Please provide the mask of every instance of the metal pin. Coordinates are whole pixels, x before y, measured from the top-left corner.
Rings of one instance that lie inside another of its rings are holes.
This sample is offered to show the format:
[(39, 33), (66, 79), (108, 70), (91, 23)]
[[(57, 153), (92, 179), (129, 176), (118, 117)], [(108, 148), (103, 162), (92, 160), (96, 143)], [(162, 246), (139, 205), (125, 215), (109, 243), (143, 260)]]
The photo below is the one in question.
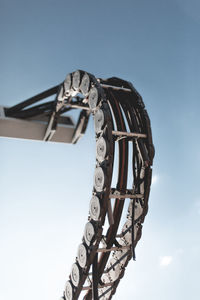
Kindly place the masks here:
[[(106, 283), (103, 285), (98, 285), (98, 288), (103, 288), (108, 286), (112, 286), (113, 285), (113, 281), (112, 283)], [(91, 290), (92, 288), (92, 286), (86, 286), (81, 289), (83, 290)]]
[(112, 134), (116, 136), (124, 136), (138, 138), (147, 138), (147, 135), (146, 134), (138, 133), (123, 132), (121, 131), (112, 131)]
[(130, 246), (123, 246), (121, 247), (117, 247), (105, 248), (101, 248), (97, 249), (97, 252), (106, 252), (117, 251), (126, 249), (130, 249)]
[(105, 88), (111, 88), (115, 90), (122, 90), (128, 92), (132, 92), (132, 90), (127, 88), (114, 86), (105, 84), (101, 84), (102, 87)]
[(113, 193), (115, 194), (111, 194), (110, 193), (109, 198), (121, 199), (125, 199), (127, 198), (131, 199), (144, 198), (144, 195), (142, 194), (117, 194)]

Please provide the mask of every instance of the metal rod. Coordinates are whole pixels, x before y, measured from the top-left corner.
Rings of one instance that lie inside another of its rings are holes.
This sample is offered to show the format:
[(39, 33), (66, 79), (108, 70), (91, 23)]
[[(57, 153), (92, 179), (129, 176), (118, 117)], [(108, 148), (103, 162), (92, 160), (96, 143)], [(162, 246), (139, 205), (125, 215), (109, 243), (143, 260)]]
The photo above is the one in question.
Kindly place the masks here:
[(131, 194), (111, 194), (110, 193), (109, 198), (121, 199), (125, 199), (127, 198), (131, 199), (144, 198), (144, 195), (142, 194), (133, 194), (135, 195)]
[(112, 247), (108, 249), (106, 248), (101, 248), (97, 249), (97, 252), (109, 252), (117, 250), (117, 251), (126, 249), (130, 249), (130, 246), (123, 246), (121, 247)]
[(15, 118), (24, 118), (24, 119), (33, 117), (39, 115), (44, 114), (53, 110), (53, 108), (55, 101), (50, 101), (45, 103), (37, 105), (28, 109), (17, 111), (17, 112), (12, 114), (12, 117)]
[(89, 110), (91, 109), (87, 106), (85, 106), (74, 104), (68, 104), (66, 105), (73, 108), (77, 108), (85, 110)]
[(96, 253), (93, 261), (92, 268), (92, 288), (93, 298), (94, 300), (98, 300), (98, 253)]
[[(112, 286), (113, 283), (106, 283), (103, 285), (98, 285), (98, 288), (103, 288), (108, 286)], [(81, 289), (83, 290), (91, 290), (92, 288), (92, 286), (86, 286)]]
[(111, 88), (115, 90), (122, 90), (128, 92), (132, 92), (132, 90), (127, 88), (114, 86), (105, 84), (101, 84), (102, 87), (105, 88)]
[[(117, 233), (116, 238), (120, 238), (124, 236), (122, 234), (118, 234)], [(106, 238), (106, 236), (104, 235), (102, 235), (102, 238)]]
[(111, 202), (109, 198), (108, 201), (108, 208), (107, 215), (108, 213), (108, 218), (110, 226), (114, 224), (114, 219), (112, 209)]
[(24, 101), (16, 105), (11, 107), (6, 110), (6, 115), (9, 116), (18, 111), (22, 109), (27, 106), (31, 105), (37, 102), (54, 94), (56, 94), (60, 85), (58, 85), (45, 91)]
[(125, 136), (129, 137), (142, 138), (147, 138), (147, 135), (146, 134), (138, 133), (133, 133), (118, 131), (112, 131), (112, 134), (116, 136)]
[(131, 233), (132, 241), (132, 256), (134, 261), (136, 260), (135, 249), (135, 234), (134, 230), (135, 214), (135, 200), (134, 198), (132, 205), (132, 229)]

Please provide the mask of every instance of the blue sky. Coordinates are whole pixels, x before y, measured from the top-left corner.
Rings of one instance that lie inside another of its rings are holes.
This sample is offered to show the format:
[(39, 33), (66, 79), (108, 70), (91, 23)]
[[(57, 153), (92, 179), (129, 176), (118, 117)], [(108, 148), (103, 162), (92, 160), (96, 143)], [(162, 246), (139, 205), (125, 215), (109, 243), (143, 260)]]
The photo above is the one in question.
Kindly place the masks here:
[[(200, 52), (200, 4), (198, 0), (106, 1), (70, 1), (58, 0), (28, 1), (0, 0), (0, 35), (1, 39), (0, 56), (0, 82), (1, 98), (0, 105), (11, 106), (62, 81), (68, 73), (80, 68), (101, 77), (117, 76), (131, 81), (142, 95), (151, 119), (156, 153), (153, 172), (154, 178), (151, 192), (149, 212), (144, 224), (142, 239), (137, 247), (137, 261), (130, 263), (114, 299), (167, 300), (187, 299), (198, 300), (200, 291), (199, 284), (200, 220), (199, 171), (200, 164), (199, 139)], [(95, 148), (93, 126), (91, 121), (86, 135), (76, 146), (72, 145), (26, 141), (0, 138), (0, 174), (1, 190), (0, 213), (0, 299), (33, 300), (37, 299), (50, 300), (59, 298), (69, 274), (87, 220), (88, 206), (91, 195), (95, 162)]]

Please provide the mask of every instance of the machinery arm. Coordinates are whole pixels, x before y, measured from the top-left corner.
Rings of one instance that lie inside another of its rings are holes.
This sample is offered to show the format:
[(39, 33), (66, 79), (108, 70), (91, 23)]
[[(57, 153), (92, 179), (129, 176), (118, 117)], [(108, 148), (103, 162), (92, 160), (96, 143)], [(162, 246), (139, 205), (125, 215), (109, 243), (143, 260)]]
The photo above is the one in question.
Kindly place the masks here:
[[(0, 106), (0, 136), (29, 139), (38, 140), (45, 140), (45, 136), (47, 131), (48, 124), (50, 120), (50, 117), (55, 110), (57, 98), (50, 101), (43, 102), (51, 96), (57, 95), (60, 85), (58, 85), (50, 89), (20, 103), (10, 108), (6, 107)], [(74, 124), (70, 117), (66, 116), (62, 116), (63, 111), (56, 114), (55, 122), (51, 125), (58, 127), (57, 128), (56, 134), (51, 136), (53, 138), (51, 140), (55, 142), (62, 142), (71, 143), (74, 130)]]

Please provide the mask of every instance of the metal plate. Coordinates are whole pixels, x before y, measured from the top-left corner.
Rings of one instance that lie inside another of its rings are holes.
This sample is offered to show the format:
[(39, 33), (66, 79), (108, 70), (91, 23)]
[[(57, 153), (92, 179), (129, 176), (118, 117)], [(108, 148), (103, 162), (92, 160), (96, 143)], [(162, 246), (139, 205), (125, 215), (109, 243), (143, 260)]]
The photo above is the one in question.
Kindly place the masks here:
[(144, 179), (142, 180), (144, 181), (141, 180), (141, 182), (139, 186), (140, 193), (143, 194), (144, 194), (145, 188), (144, 180), (145, 174), (145, 167), (142, 167), (140, 173), (140, 179)]
[(95, 233), (94, 227), (91, 222), (89, 222), (85, 225), (84, 236), (85, 241), (88, 246), (90, 245)]
[(100, 288), (99, 291), (99, 299), (102, 300), (109, 300), (110, 298), (111, 292), (111, 290), (112, 292), (111, 287), (107, 286), (109, 287)]
[[(136, 220), (142, 215), (143, 211), (143, 209), (141, 205), (139, 200), (138, 200), (136, 201), (135, 202), (135, 209), (134, 216), (134, 220)], [(132, 218), (132, 210), (133, 200), (131, 200), (129, 205), (128, 212), (128, 217), (131, 218)]]
[[(129, 249), (124, 249), (116, 251), (114, 251), (113, 256), (113, 257), (120, 265), (122, 267), (124, 266), (127, 260), (128, 254), (127, 256), (128, 250)], [(126, 244), (124, 240), (123, 242), (119, 243), (123, 245), (121, 246), (125, 246)]]
[(121, 267), (119, 263), (113, 258), (109, 260), (108, 267), (109, 271), (108, 273), (111, 281), (115, 281), (119, 276), (121, 271)]
[(99, 93), (96, 87), (93, 87), (90, 91), (88, 100), (89, 106), (91, 109), (95, 109), (98, 103), (99, 95)]
[(100, 202), (98, 197), (97, 196), (93, 196), (90, 202), (90, 215), (93, 220), (97, 221), (99, 219), (100, 215)]
[(122, 229), (123, 237), (123, 238), (125, 241), (127, 245), (131, 245), (132, 241), (132, 233), (131, 235), (132, 227), (132, 222), (131, 220), (127, 220), (124, 225)]
[(70, 282), (71, 281), (67, 281), (65, 288), (65, 293), (64, 291), (65, 295), (65, 299), (68, 300), (72, 300), (73, 298), (73, 291), (72, 286)]
[(95, 113), (94, 118), (95, 132), (98, 133), (101, 131), (105, 121), (104, 113), (103, 110), (100, 109)]
[(107, 154), (107, 144), (104, 138), (102, 137), (101, 137), (97, 140), (96, 145), (96, 157), (100, 163), (101, 162), (105, 159), (105, 158)]
[(95, 188), (98, 192), (101, 192), (103, 190), (105, 181), (105, 176), (102, 168), (101, 167), (97, 167), (95, 170), (94, 180), (94, 184)]
[(78, 70), (74, 72), (72, 81), (72, 85), (75, 90), (78, 90), (79, 89), (80, 81), (80, 76), (81, 78), (80, 74), (80, 70), (79, 72)]
[[(99, 291), (99, 299), (104, 300), (108, 300), (111, 294), (112, 288), (111, 290), (111, 286), (106, 286), (108, 287), (100, 288)], [(109, 283), (111, 282), (109, 278), (108, 274), (103, 274), (101, 278), (101, 279), (104, 284)]]
[(77, 287), (79, 283), (80, 279), (80, 271), (77, 264), (75, 262), (72, 266), (71, 273), (71, 279), (74, 286)]
[(90, 79), (88, 74), (86, 72), (83, 77), (81, 82), (80, 89), (83, 95), (86, 96), (87, 96), (89, 91), (90, 85)]
[(64, 91), (63, 84), (60, 88), (59, 92), (57, 96), (57, 100), (59, 101), (63, 101)]
[[(122, 229), (122, 233), (126, 233), (122, 236), (124, 237), (120, 240), (124, 241), (124, 243), (128, 246), (132, 244), (132, 222), (131, 220), (127, 220)], [(134, 229), (134, 235), (136, 238), (137, 234), (138, 228), (137, 224), (135, 224)], [(121, 242), (120, 243), (121, 245)]]
[(78, 249), (77, 258), (79, 264), (81, 268), (84, 268), (86, 266), (87, 260), (87, 252), (86, 247), (82, 244), (80, 244)]
[(68, 74), (66, 77), (65, 81), (64, 82), (64, 94), (68, 93), (71, 87), (72, 81), (71, 74)]

